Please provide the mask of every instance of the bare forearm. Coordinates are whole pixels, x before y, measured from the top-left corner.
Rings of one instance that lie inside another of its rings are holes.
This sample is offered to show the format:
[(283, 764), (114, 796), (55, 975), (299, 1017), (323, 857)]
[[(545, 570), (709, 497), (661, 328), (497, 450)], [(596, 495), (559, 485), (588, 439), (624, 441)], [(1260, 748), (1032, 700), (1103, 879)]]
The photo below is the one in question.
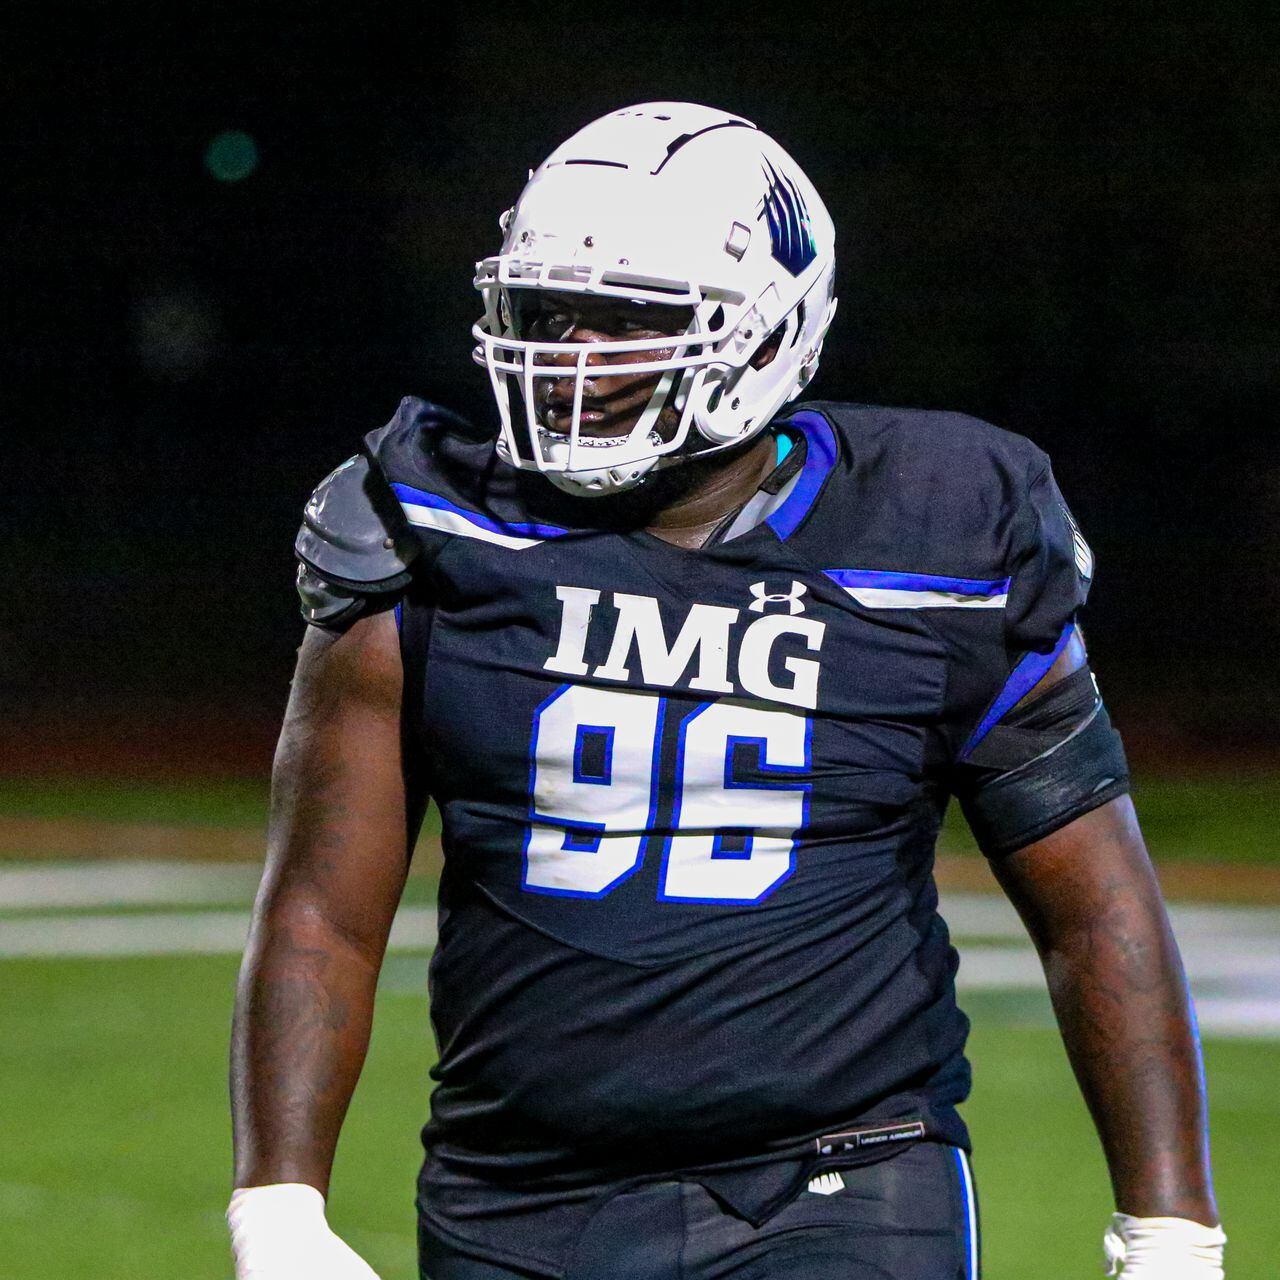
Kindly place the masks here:
[(340, 636), (309, 629), (303, 644), (274, 768), (267, 863), (239, 985), (232, 1039), (231, 1080), (236, 1186), (245, 1187), (303, 1181), (325, 1192), (340, 1129), (367, 1051), (378, 971), (407, 870), (413, 833), (408, 826), (401, 752), (401, 677), (397, 631), (389, 614), (360, 620)]
[(1064, 1042), (1105, 1151), (1118, 1210), (1139, 1217), (1181, 1217), (1212, 1225), (1218, 1222), (1209, 1166), (1206, 1105), (1202, 1064), (1186, 980), (1159, 889), (1128, 797), (1120, 797), (996, 864), (997, 875), (1022, 916), (1042, 959)]
[(277, 911), (259, 922), (241, 974), (233, 1032), (231, 1084), (237, 1187), (303, 1181), (326, 1193), (337, 1139), (368, 1048), (378, 963), (361, 954), (313, 912)]
[(1067, 1051), (1102, 1141), (1118, 1208), (1131, 1215), (1183, 1217), (1213, 1225), (1218, 1221), (1209, 1172), (1206, 1109), (1202, 1066), (1182, 965), (1162, 911), (1157, 916), (1122, 896), (1085, 927), (1061, 939), (1044, 955), (1046, 975)]

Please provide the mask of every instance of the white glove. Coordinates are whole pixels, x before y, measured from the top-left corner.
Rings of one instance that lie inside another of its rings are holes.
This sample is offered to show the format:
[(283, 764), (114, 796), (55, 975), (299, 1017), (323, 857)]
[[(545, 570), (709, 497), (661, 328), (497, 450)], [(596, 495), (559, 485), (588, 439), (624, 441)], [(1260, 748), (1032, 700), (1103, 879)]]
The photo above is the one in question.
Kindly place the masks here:
[(319, 1190), (306, 1184), (287, 1183), (234, 1190), (226, 1215), (231, 1234), (236, 1280), (379, 1280), (374, 1271), (330, 1229), (325, 1216), (325, 1201)]
[(1173, 1217), (1140, 1218), (1115, 1212), (1104, 1236), (1104, 1252), (1108, 1275), (1126, 1280), (1223, 1280), (1223, 1247), (1227, 1239), (1221, 1227), (1208, 1227), (1190, 1220)]

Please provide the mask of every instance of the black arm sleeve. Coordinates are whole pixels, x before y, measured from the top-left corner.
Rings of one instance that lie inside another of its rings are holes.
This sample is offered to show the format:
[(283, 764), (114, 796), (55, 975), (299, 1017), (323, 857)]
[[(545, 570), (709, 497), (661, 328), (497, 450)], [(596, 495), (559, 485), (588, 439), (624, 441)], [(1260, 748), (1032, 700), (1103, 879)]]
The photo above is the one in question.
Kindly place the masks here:
[(1025, 699), (997, 724), (958, 768), (954, 789), (981, 850), (990, 857), (1003, 856), (1036, 841), (1129, 789), (1128, 767), (1118, 733), (1113, 728), (1091, 672), (1086, 665), (1035, 698)]

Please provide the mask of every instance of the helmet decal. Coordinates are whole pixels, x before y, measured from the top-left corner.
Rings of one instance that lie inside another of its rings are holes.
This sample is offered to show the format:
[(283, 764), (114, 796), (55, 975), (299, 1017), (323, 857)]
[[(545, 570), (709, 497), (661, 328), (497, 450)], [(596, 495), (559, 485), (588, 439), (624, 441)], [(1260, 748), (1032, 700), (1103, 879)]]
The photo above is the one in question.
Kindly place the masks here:
[(818, 255), (811, 229), (809, 213), (803, 198), (793, 182), (779, 175), (773, 164), (765, 162), (765, 176), (769, 184), (763, 199), (762, 217), (767, 217), (771, 237), (772, 255), (792, 276), (798, 276)]

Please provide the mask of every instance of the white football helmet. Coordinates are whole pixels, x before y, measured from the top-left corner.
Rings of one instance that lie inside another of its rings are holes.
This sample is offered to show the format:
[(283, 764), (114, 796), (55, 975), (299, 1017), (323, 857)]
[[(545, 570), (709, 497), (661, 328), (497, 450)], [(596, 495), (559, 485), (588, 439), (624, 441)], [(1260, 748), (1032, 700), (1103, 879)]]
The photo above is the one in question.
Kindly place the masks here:
[[(505, 233), (501, 252), (478, 263), (475, 284), (485, 300), (485, 315), (474, 327), (474, 359), (488, 369), (501, 420), (498, 453), (512, 465), (541, 472), (570, 493), (603, 494), (634, 486), (664, 457), (673, 462), (734, 445), (758, 433), (812, 378), (834, 310), (834, 228), (824, 203), (802, 170), (777, 143), (744, 118), (691, 103), (648, 103), (615, 111), (580, 130), (533, 171), (515, 206), (499, 221)], [(689, 329), (677, 337), (570, 342), (528, 340), (520, 330), (517, 290), (558, 291), (690, 307)], [(608, 375), (659, 374), (655, 389), (631, 430), (622, 436), (594, 436), (580, 431), (584, 381), (601, 370), (588, 356), (635, 356), (609, 365)], [(537, 380), (573, 380), (572, 412), (564, 430), (553, 430), (537, 416)], [(776, 356), (761, 368), (751, 367), (752, 356), (776, 332), (780, 341)], [(659, 433), (657, 418), (666, 405), (680, 414), (675, 432)]]

